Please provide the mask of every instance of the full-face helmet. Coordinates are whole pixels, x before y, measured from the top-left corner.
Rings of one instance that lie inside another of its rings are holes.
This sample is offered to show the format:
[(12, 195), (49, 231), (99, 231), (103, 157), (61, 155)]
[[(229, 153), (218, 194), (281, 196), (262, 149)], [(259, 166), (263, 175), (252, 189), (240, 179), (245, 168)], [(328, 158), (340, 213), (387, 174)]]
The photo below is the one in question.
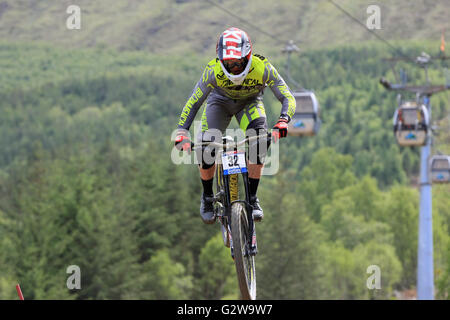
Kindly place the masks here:
[(232, 27), (224, 31), (220, 36), (217, 43), (216, 50), (222, 69), (226, 76), (230, 80), (237, 85), (241, 85), (248, 73), (251, 65), (252, 55), (252, 45), (250, 39), (245, 31), (234, 27)]

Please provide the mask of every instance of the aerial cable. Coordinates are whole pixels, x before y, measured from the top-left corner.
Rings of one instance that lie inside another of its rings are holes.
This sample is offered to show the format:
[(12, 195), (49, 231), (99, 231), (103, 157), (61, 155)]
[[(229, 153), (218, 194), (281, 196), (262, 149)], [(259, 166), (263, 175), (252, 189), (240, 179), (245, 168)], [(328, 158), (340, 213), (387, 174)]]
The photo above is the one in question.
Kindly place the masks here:
[(379, 40), (381, 41), (388, 46), (393, 50), (400, 56), (408, 60), (410, 60), (410, 58), (405, 56), (402, 52), (390, 43), (375, 32), (372, 30), (368, 29), (366, 25), (365, 25), (356, 18), (354, 17), (348, 12), (332, 0), (327, 0), (331, 3), (342, 12), (346, 15), (352, 20), (356, 22), (358, 25), (362, 26), (365, 30), (369, 32), (373, 35)]
[(204, 0), (211, 4), (217, 7), (223, 11), (237, 19), (243, 23), (247, 25), (261, 33), (271, 38), (277, 42), (277, 43), (281, 43), (286, 44), (284, 43), (288, 42), (280, 38), (265, 31), (259, 27), (251, 23), (246, 19), (240, 17), (234, 13), (222, 6), (215, 2), (211, 0)]

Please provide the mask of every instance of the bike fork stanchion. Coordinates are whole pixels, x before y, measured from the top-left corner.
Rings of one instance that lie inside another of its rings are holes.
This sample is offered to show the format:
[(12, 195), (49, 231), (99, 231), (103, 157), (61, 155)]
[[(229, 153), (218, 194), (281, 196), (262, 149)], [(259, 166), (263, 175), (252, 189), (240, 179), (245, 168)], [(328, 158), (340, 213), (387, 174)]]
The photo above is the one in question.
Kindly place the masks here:
[(223, 196), (224, 204), (224, 212), (227, 222), (227, 226), (229, 234), (230, 242), (230, 247), (231, 255), (234, 261), (234, 249), (232, 237), (231, 216), (232, 215), (231, 210), (231, 198), (229, 188), (229, 175), (225, 175), (227, 176), (222, 176), (223, 178), (223, 182), (224, 198)]
[(252, 210), (253, 210), (252, 206), (250, 204), (250, 197), (248, 185), (248, 172), (244, 172), (246, 173), (242, 173), (244, 183), (245, 191), (245, 196), (246, 200), (245, 204), (246, 208), (248, 222), (249, 228), (247, 238), (249, 240), (248, 247), (249, 251), (248, 254), (253, 255), (257, 254), (256, 236), (256, 232), (254, 223)]

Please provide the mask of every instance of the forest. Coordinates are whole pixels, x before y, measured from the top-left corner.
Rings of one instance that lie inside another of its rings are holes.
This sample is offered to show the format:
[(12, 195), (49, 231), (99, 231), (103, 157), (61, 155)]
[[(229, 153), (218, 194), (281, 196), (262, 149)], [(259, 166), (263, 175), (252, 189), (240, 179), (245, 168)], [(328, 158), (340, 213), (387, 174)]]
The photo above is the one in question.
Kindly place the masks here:
[[(219, 225), (203, 225), (199, 213), (201, 183), (196, 165), (175, 165), (170, 158), (173, 146), (171, 138), (183, 106), (210, 57), (205, 55), (161, 55), (139, 51), (121, 51), (103, 47), (70, 49), (42, 44), (2, 41), (0, 48), (0, 299), (16, 299), (15, 284), (20, 283), (25, 299), (239, 299), (239, 293), (233, 260), (228, 249), (223, 246)], [(258, 194), (266, 217), (257, 227), (259, 253), (256, 260), (259, 299), (396, 299), (396, 292), (416, 289), (420, 149), (397, 146), (392, 129), (392, 116), (397, 106), (396, 94), (385, 90), (377, 81), (383, 76), (394, 82), (391, 66), (381, 60), (390, 54), (382, 43), (338, 45), (330, 48), (306, 50), (291, 60), (291, 74), (304, 88), (313, 89), (320, 103), (322, 124), (318, 135), (306, 138), (290, 137), (280, 140), (280, 169), (276, 175), (262, 177)], [(450, 185), (433, 185), (433, 226), (436, 299), (449, 299), (450, 286)], [(450, 94), (446, 92), (432, 96), (433, 121), (440, 125), (439, 135), (434, 136), (434, 150), (450, 153)], [(264, 100), (269, 126), (275, 125), (281, 105), (269, 90), (265, 90)], [(67, 289), (67, 267), (78, 265), (81, 271), (81, 289)], [(370, 290), (366, 285), (370, 265), (380, 266), (382, 289)], [(405, 41), (402, 50), (409, 55), (435, 49), (431, 44)], [(408, 68), (408, 78), (418, 83), (424, 80), (423, 69), (400, 63), (400, 67)], [(430, 71), (430, 79), (440, 84), (444, 82), (443, 65), (437, 63)], [(268, 58), (283, 77), (285, 58)]]

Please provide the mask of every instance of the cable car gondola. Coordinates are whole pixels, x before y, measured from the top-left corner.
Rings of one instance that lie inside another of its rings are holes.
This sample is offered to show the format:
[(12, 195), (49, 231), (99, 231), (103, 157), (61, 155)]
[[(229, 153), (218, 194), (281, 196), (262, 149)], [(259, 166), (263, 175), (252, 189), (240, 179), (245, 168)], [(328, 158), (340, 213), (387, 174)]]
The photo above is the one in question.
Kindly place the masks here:
[(424, 104), (418, 106), (416, 102), (410, 101), (403, 103), (395, 112), (393, 119), (395, 137), (399, 145), (404, 146), (421, 146), (425, 145), (429, 130), (429, 118), (427, 109)]
[(431, 178), (433, 183), (450, 183), (450, 156), (446, 155), (436, 155), (431, 158), (430, 163)]
[(298, 92), (293, 92), (293, 95), (296, 100), (296, 111), (289, 124), (288, 134), (294, 136), (313, 136), (318, 132), (320, 124), (319, 113), (319, 104), (317, 99), (314, 93), (310, 91), (302, 91)]

